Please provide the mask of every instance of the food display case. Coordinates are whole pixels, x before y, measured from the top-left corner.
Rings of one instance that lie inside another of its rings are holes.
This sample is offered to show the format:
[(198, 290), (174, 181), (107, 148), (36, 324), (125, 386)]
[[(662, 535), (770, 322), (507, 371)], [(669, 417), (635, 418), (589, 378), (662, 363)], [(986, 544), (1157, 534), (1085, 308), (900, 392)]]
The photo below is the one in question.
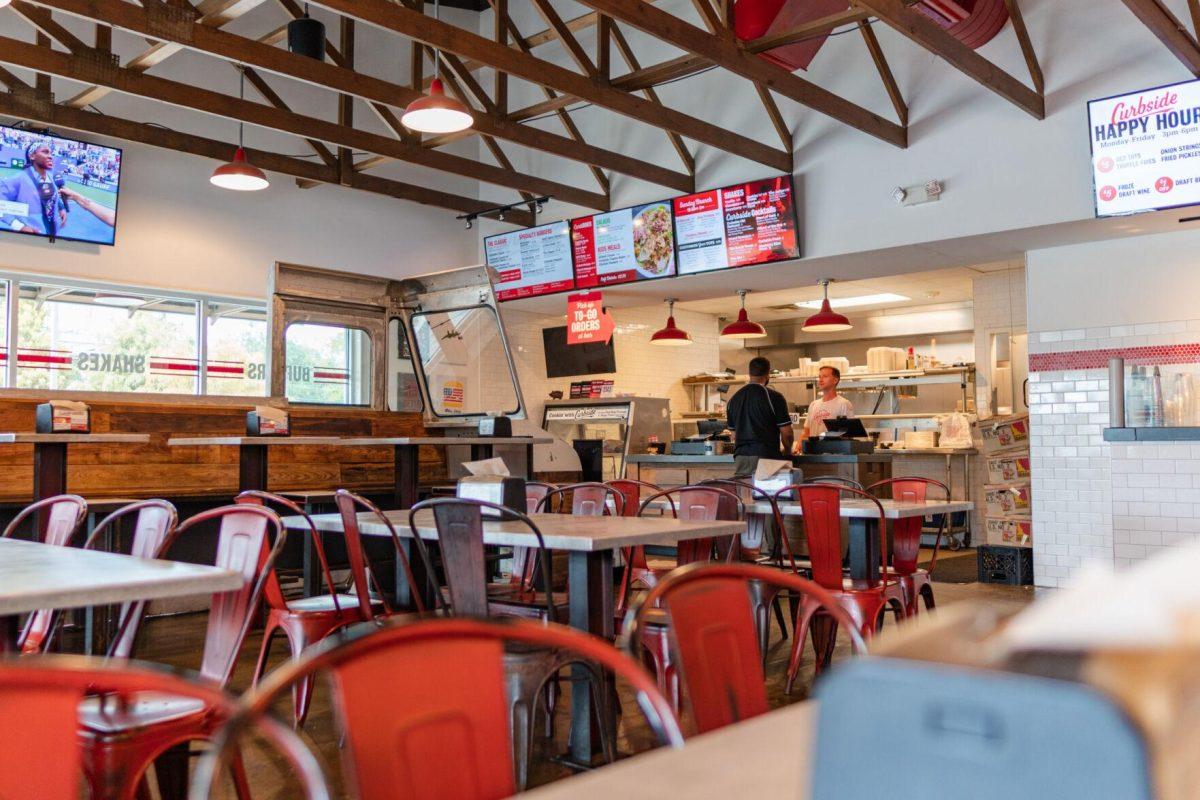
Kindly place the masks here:
[(564, 440), (575, 448), (580, 457), (584, 480), (611, 480), (624, 477), (627, 455), (647, 452), (650, 442), (666, 443), (671, 437), (669, 399), (647, 397), (628, 397), (624, 398), (550, 401), (545, 405), (542, 427), (552, 435)]

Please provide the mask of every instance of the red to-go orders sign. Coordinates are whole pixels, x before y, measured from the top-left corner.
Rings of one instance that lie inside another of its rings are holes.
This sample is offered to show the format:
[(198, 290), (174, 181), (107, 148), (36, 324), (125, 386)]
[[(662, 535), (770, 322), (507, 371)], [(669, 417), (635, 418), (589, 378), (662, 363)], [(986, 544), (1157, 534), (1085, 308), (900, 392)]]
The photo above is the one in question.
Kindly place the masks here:
[(596, 343), (602, 342), (606, 344), (611, 340), (615, 327), (613, 320), (603, 308), (601, 291), (568, 294), (567, 303), (567, 336), (566, 341), (568, 345)]

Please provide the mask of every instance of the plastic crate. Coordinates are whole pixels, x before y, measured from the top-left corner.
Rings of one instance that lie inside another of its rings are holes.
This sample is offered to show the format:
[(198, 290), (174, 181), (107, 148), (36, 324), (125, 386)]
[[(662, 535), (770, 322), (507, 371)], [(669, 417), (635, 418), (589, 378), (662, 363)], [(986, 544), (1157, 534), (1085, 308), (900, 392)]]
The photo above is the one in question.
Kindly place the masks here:
[(1033, 554), (1031, 548), (1005, 545), (978, 545), (977, 551), (978, 579), (980, 583), (987, 583), (1013, 585), (1031, 585), (1033, 581)]

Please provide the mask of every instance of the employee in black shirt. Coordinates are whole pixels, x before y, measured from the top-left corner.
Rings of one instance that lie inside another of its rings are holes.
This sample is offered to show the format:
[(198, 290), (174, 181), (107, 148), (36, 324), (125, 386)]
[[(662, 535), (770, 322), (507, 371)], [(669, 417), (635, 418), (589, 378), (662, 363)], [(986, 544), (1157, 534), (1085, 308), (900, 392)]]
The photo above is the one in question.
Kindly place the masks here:
[(760, 458), (776, 459), (790, 458), (794, 441), (794, 433), (785, 398), (779, 393), (767, 387), (771, 369), (770, 363), (765, 357), (755, 357), (749, 363), (749, 383), (733, 395), (727, 406), (727, 426), (735, 431), (735, 477), (753, 476)]

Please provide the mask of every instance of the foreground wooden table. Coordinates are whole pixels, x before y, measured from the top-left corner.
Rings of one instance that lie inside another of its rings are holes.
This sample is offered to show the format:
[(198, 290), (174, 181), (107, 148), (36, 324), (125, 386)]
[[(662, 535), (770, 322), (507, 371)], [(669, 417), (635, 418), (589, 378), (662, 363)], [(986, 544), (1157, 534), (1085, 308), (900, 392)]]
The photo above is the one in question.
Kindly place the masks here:
[(394, 450), (395, 474), (395, 486), (394, 505), (400, 509), (409, 508), (418, 501), (419, 469), (418, 457), (420, 446), (471, 446), (471, 461), (493, 458), (495, 445), (524, 446), (526, 450), (527, 478), (533, 479), (533, 445), (553, 443), (553, 439), (546, 437), (491, 437), (465, 436), (460, 437), (351, 437), (341, 440), (341, 444), (352, 446), (392, 446)]
[(63, 609), (229, 591), (240, 588), (244, 581), (238, 573), (209, 566), (147, 559), (70, 547), (58, 547), (14, 539), (0, 539), (0, 651), (12, 646), (16, 639), (18, 615), (44, 608)]
[(772, 800), (802, 800), (809, 796), (810, 760), (816, 721), (816, 703), (811, 701), (792, 705), (690, 740), (679, 750), (659, 749), (572, 777), (521, 795), (532, 800), (661, 800), (669, 797), (690, 800), (727, 800), (738, 798)]
[(67, 453), (69, 444), (149, 444), (149, 434), (137, 434), (27, 433), (0, 433), (0, 444), (33, 444), (34, 454), (33, 497), (35, 501), (67, 492)]
[[(547, 548), (568, 552), (569, 625), (609, 640), (614, 637), (613, 549), (644, 545), (672, 545), (684, 540), (740, 534), (745, 530), (745, 522), (690, 522), (667, 517), (583, 517), (555, 514), (536, 514), (531, 517), (540, 529)], [(572, 691), (572, 753), (579, 761), (590, 761), (595, 750), (590, 725), (591, 699), (588, 691)], [(484, 521), (484, 540), (487, 545), (537, 547), (537, 538), (520, 522)], [(359, 514), (358, 523), (361, 535), (390, 537), (389, 529), (372, 514)], [(323, 514), (312, 517), (319, 531), (344, 532), (339, 514)], [(422, 539), (437, 540), (432, 512), (424, 511), (417, 516), (418, 532)], [(385, 512), (400, 536), (411, 538), (407, 510)], [(290, 529), (307, 530), (303, 517), (284, 517), (284, 524)], [(401, 594), (402, 576), (397, 574), (398, 603), (407, 601), (407, 594)]]

